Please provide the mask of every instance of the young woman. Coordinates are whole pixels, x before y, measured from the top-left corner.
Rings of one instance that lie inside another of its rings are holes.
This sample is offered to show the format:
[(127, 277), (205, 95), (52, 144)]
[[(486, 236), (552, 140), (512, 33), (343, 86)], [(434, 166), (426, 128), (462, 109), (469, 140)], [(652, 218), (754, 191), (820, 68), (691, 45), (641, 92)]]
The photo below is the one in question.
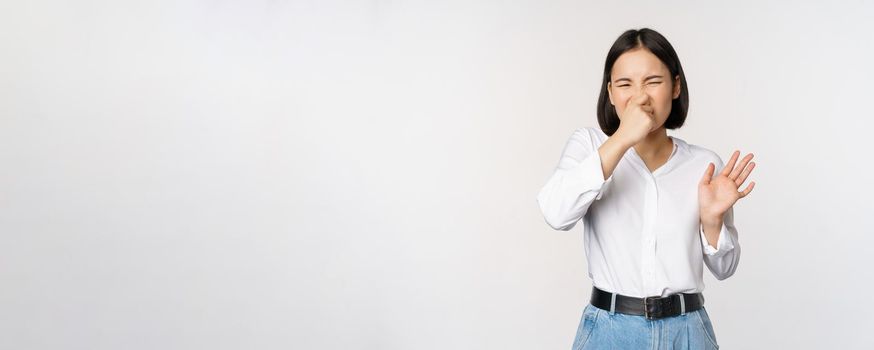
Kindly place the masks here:
[(726, 167), (714, 151), (666, 134), (666, 129), (680, 128), (685, 121), (689, 100), (685, 76), (676, 53), (670, 43), (658, 32), (645, 28), (625, 31), (615, 42), (607, 55), (597, 112), (599, 128), (585, 127), (575, 131), (567, 142), (557, 166), (536, 198), (546, 221), (555, 230), (569, 230), (582, 220), (589, 275), (593, 283), (592, 297), (583, 312), (572, 349), (714, 349), (719, 347), (704, 304), (703, 264), (720, 280), (730, 277), (739, 265), (740, 249), (732, 206), (752, 191), (755, 182), (750, 182), (742, 192), (738, 190), (753, 170), (752, 153), (738, 161), (740, 151), (734, 151)]

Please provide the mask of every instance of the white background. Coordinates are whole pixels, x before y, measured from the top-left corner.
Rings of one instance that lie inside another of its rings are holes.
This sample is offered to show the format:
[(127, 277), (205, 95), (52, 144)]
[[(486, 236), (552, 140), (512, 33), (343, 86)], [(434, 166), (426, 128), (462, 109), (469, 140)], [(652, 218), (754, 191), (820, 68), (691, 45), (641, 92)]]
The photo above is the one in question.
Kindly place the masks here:
[(580, 225), (569, 232), (552, 231), (543, 220), (535, 199), (574, 128), (596, 125), (595, 108), (606, 52), (625, 29), (649, 27), (664, 33), (677, 50), (688, 78), (691, 102), (686, 126), (671, 134), (716, 151), (725, 161), (734, 149), (755, 153), (754, 192), (734, 206), (743, 254), (737, 274), (719, 282), (705, 269), (707, 306), (723, 349), (863, 349), (872, 345), (871, 267), (874, 263), (871, 166), (874, 63), (870, 25), (874, 4), (855, 1), (825, 5), (795, 1), (700, 4), (696, 2), (392, 1), (5, 1), (0, 6), (0, 349), (569, 349), (590, 291)]

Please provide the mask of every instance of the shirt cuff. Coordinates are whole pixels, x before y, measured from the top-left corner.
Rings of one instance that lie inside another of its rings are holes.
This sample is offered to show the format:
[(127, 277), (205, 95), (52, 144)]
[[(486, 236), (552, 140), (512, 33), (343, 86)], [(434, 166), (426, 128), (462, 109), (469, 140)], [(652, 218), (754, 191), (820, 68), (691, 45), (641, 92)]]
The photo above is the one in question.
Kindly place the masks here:
[(714, 257), (720, 257), (724, 255), (729, 251), (735, 247), (730, 240), (729, 237), (730, 234), (724, 222), (721, 227), (717, 244), (716, 248), (709, 244), (703, 231), (703, 227), (699, 227), (699, 233), (701, 237), (702, 244), (704, 252), (706, 255)]

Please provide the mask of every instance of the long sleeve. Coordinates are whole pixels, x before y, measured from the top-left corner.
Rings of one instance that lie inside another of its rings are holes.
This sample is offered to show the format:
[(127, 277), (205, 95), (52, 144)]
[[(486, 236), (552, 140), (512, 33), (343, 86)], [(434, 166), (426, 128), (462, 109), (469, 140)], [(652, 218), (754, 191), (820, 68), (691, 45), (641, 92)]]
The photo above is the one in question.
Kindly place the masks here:
[(578, 129), (572, 135), (566, 144), (558, 164), (553, 173), (538, 194), (537, 200), (545, 220), (553, 229), (567, 231), (574, 227), (578, 221), (583, 218), (593, 201), (601, 199), (604, 189), (612, 182), (613, 176), (604, 179), (600, 155), (592, 140), (592, 136), (587, 129)]
[(703, 229), (699, 225), (699, 232), (703, 247), (704, 261), (707, 267), (718, 280), (723, 280), (733, 275), (737, 268), (740, 256), (740, 246), (738, 240), (738, 233), (734, 223), (733, 206), (723, 215), (723, 224), (720, 231), (718, 240), (715, 248), (708, 243), (704, 234)]

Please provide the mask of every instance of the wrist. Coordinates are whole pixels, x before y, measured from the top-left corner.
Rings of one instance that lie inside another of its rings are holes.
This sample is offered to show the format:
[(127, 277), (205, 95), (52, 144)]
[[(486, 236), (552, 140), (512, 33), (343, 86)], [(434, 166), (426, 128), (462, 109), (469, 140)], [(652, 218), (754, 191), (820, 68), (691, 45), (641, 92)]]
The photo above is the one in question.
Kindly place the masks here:
[(708, 215), (704, 216), (701, 216), (700, 220), (703, 226), (716, 227), (723, 225), (723, 215)]
[(622, 148), (626, 150), (634, 146), (635, 142), (627, 137), (621, 130), (617, 130), (612, 136), (608, 138), (608, 141), (612, 140), (615, 144)]

